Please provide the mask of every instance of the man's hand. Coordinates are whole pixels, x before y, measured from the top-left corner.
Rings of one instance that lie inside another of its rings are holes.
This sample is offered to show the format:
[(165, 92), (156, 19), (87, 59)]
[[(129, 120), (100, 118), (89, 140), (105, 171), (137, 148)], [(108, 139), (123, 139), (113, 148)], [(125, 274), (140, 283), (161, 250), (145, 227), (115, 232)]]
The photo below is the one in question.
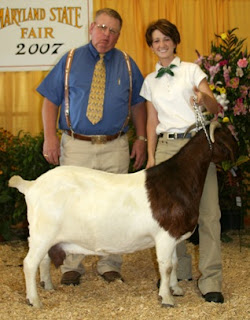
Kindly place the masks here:
[(146, 142), (141, 140), (136, 139), (133, 145), (132, 150), (130, 157), (131, 159), (135, 159), (135, 161), (133, 167), (135, 170), (139, 170), (143, 165), (146, 159)]
[(48, 138), (44, 141), (43, 150), (43, 154), (48, 163), (55, 165), (58, 165), (59, 163), (60, 151), (60, 142), (58, 137), (57, 136), (53, 136), (49, 138)]

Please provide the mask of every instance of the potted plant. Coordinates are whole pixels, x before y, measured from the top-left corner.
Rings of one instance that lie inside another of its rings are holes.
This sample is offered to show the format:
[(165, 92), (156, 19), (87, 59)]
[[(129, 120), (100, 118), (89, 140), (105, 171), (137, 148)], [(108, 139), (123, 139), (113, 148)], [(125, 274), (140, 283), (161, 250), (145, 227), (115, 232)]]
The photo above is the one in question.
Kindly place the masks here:
[[(218, 167), (218, 176), (220, 203), (222, 213), (222, 231), (223, 229), (223, 222), (232, 221), (231, 225), (225, 227), (224, 229), (242, 227), (242, 212), (246, 213), (247, 209), (247, 199), (246, 195), (247, 191), (247, 173), (249, 169), (249, 153), (250, 149), (249, 144), (250, 132), (249, 119), (250, 121), (249, 105), (250, 95), (249, 90), (250, 86), (249, 77), (249, 54), (246, 49), (243, 50), (245, 39), (239, 39), (235, 34), (237, 27), (219, 35), (215, 34), (216, 39), (211, 44), (211, 53), (207, 56), (203, 56), (196, 50), (198, 57), (196, 62), (207, 75), (208, 83), (218, 102), (220, 110), (217, 115), (206, 114), (207, 118), (212, 121), (215, 120), (227, 123), (229, 128), (234, 135), (238, 142), (239, 148), (239, 157), (235, 163), (231, 163), (230, 161), (224, 162)], [(230, 212), (237, 215), (241, 218), (235, 220), (232, 216), (230, 218)]]
[(26, 220), (27, 210), (24, 195), (19, 193), (17, 189), (11, 188), (8, 187), (8, 181), (12, 175), (19, 175), (28, 180), (34, 180), (43, 173), (52, 168), (53, 166), (48, 164), (42, 155), (43, 133), (41, 133), (34, 137), (27, 133), (20, 132), (16, 137), (6, 130), (0, 127), (0, 204), (1, 208), (0, 213), (0, 240), (9, 240), (13, 238), (13, 233), (20, 231), (27, 232), (27, 224)]

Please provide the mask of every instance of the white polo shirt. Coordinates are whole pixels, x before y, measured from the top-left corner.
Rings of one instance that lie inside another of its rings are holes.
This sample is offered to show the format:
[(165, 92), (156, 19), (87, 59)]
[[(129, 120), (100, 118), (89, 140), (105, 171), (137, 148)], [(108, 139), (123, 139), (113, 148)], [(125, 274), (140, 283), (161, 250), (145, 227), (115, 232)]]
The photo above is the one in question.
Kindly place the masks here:
[(193, 108), (190, 104), (190, 97), (194, 95), (193, 88), (194, 86), (198, 87), (200, 83), (207, 76), (196, 63), (181, 62), (179, 57), (175, 57), (171, 64), (175, 64), (177, 67), (173, 68), (174, 76), (172, 76), (166, 73), (160, 78), (156, 78), (158, 71), (162, 66), (158, 63), (156, 65), (156, 71), (148, 75), (145, 79), (140, 92), (140, 95), (153, 104), (158, 113), (159, 124), (156, 129), (157, 135), (164, 132), (175, 133), (173, 132), (184, 133), (189, 126), (195, 123), (195, 113)]

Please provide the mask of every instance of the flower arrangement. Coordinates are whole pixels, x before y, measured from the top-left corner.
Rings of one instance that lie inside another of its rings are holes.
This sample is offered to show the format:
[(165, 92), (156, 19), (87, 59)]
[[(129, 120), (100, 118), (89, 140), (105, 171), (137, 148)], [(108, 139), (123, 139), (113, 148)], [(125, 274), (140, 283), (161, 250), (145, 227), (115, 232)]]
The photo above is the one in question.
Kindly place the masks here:
[(228, 127), (235, 136), (238, 141), (239, 149), (239, 157), (235, 163), (231, 163), (231, 161), (227, 161), (217, 166), (220, 204), (222, 211), (227, 209), (234, 210), (239, 213), (242, 219), (241, 212), (246, 212), (248, 207), (247, 192), (248, 177), (246, 173), (249, 171), (249, 156), (250, 148), (249, 144), (250, 134), (250, 119), (249, 104), (250, 92), (249, 94), (250, 84), (249, 65), (250, 63), (248, 49), (243, 50), (244, 43), (245, 39), (239, 39), (235, 34), (235, 28), (219, 35), (215, 34), (216, 39), (211, 42), (211, 53), (207, 56), (203, 56), (196, 50), (198, 57), (196, 62), (207, 75), (209, 85), (219, 105), (220, 109), (217, 115), (207, 114), (207, 119), (212, 121), (216, 120), (220, 122), (226, 123)]
[(220, 112), (216, 115), (209, 115), (209, 120), (215, 120), (223, 122), (228, 122), (228, 127), (235, 135), (239, 145), (240, 157), (237, 164), (248, 161), (249, 159), (249, 143), (250, 133), (249, 129), (250, 125), (249, 121), (250, 119), (249, 105), (250, 95), (249, 91), (250, 87), (249, 81), (250, 77), (249, 72), (249, 55), (246, 48), (243, 52), (243, 47), (245, 39), (238, 39), (234, 32), (238, 28), (234, 28), (226, 33), (222, 33), (221, 35), (215, 35), (217, 40), (211, 43), (211, 53), (207, 56), (203, 56), (196, 50), (199, 59), (196, 62), (208, 76), (208, 81), (210, 88), (213, 92), (220, 106)]

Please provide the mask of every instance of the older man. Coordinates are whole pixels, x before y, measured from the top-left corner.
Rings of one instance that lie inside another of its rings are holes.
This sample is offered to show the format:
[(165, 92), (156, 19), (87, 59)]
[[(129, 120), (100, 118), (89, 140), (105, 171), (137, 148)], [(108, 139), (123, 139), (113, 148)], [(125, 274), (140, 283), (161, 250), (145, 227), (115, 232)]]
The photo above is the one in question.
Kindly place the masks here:
[[(122, 25), (122, 19), (117, 11), (106, 8), (96, 12), (95, 20), (90, 25), (91, 42), (76, 49), (72, 61), (67, 60), (68, 54), (64, 55), (59, 62), (47, 76), (36, 90), (45, 97), (42, 111), (44, 130), (44, 143), (43, 152), (44, 156), (49, 163), (53, 164), (82, 166), (115, 173), (128, 173), (130, 158), (134, 158), (134, 169), (139, 169), (143, 165), (146, 155), (146, 112), (143, 98), (139, 94), (143, 81), (142, 75), (134, 61), (130, 57), (128, 62), (123, 53), (115, 47), (119, 37)], [(85, 272), (82, 262), (84, 255), (68, 255), (62, 267), (62, 284), (79, 284), (81, 275)], [(122, 259), (119, 255), (110, 255), (99, 260), (97, 266), (98, 273), (108, 282), (118, 279), (122, 279), (120, 272)], [(135, 127), (137, 138), (134, 142), (130, 157), (127, 133), (130, 95), (132, 91), (131, 106), (132, 119)], [(68, 65), (72, 64), (69, 72), (68, 97), (65, 95), (65, 76), (66, 60)], [(60, 105), (61, 111), (59, 117), (59, 127), (63, 132), (60, 144), (56, 131)], [(97, 92), (95, 92), (99, 84), (105, 91), (104, 98), (99, 87)], [(97, 85), (91, 85), (93, 79), (100, 81)], [(69, 101), (69, 106), (66, 102), (67, 113), (65, 117), (65, 99)], [(132, 73), (132, 86), (130, 77)], [(98, 69), (99, 74), (94, 70)], [(132, 72), (128, 72), (131, 67)]]

